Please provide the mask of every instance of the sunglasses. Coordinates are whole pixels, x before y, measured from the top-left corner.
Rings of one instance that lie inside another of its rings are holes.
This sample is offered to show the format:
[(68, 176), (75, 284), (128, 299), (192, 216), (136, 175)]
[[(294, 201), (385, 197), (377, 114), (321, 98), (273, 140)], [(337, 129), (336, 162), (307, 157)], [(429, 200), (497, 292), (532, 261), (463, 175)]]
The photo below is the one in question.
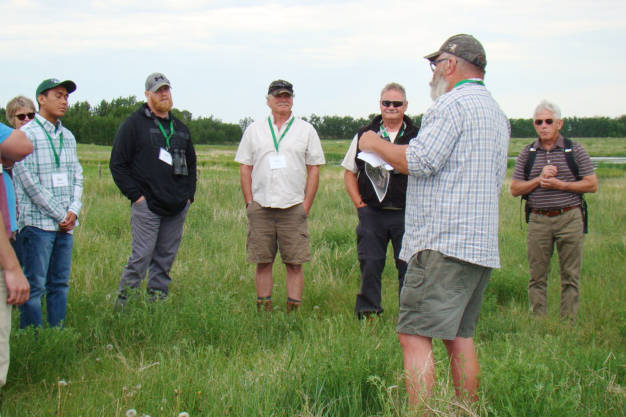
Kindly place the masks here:
[(34, 119), (35, 115), (35, 113), (34, 112), (30, 112), (28, 113), (16, 114), (15, 116), (18, 120), (23, 121), (27, 118), (30, 120)]
[(404, 101), (396, 101), (386, 100), (382, 100), (381, 103), (384, 107), (388, 107), (392, 106), (396, 108), (398, 108), (404, 105)]
[(552, 119), (544, 119), (546, 120), (540, 119), (536, 119), (534, 122), (535, 125), (540, 126), (545, 122), (547, 125), (551, 125), (552, 124), (554, 120)]

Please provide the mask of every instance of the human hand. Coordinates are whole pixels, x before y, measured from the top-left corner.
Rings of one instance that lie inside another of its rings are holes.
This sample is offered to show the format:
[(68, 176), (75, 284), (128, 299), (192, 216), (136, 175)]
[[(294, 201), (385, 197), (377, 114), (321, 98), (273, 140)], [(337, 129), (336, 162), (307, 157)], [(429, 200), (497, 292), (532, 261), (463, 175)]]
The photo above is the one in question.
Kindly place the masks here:
[(554, 177), (551, 177), (547, 178), (541, 177), (540, 180), (540, 186), (541, 188), (558, 190), (562, 190), (564, 182)]
[(374, 147), (377, 141), (381, 140), (379, 136), (375, 132), (370, 130), (364, 133), (359, 139), (358, 145), (361, 150), (367, 152), (373, 152)]
[(556, 176), (557, 174), (557, 167), (554, 165), (546, 165), (542, 170), (541, 175), (539, 175), (543, 178), (551, 178)]
[(145, 198), (143, 195), (141, 196), (134, 202), (133, 201), (133, 205), (145, 200)]
[(72, 230), (75, 226), (76, 221), (77, 217), (75, 213), (68, 211), (64, 220), (58, 224), (59, 228), (60, 231), (64, 232), (68, 232)]
[(17, 265), (16, 268), (9, 270), (4, 270), (4, 276), (7, 288), (8, 295), (7, 300), (7, 304), (14, 305), (20, 305), (28, 301), (30, 293), (30, 287), (28, 282), (23, 273), (22, 269)]

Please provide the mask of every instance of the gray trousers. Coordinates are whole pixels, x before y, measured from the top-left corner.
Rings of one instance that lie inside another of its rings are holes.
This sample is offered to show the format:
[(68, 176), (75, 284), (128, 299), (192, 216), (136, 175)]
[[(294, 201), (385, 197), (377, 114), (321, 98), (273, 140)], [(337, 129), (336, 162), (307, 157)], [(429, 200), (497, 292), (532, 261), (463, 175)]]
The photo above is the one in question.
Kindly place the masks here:
[(171, 278), (169, 274), (181, 241), (183, 227), (189, 204), (185, 208), (181, 213), (173, 216), (161, 216), (152, 212), (148, 207), (147, 202), (144, 200), (132, 205), (131, 212), (132, 252), (122, 275), (119, 287), (120, 295), (124, 297), (124, 290), (128, 288), (138, 288), (149, 267), (147, 287), (149, 293), (159, 292), (163, 295), (167, 295)]

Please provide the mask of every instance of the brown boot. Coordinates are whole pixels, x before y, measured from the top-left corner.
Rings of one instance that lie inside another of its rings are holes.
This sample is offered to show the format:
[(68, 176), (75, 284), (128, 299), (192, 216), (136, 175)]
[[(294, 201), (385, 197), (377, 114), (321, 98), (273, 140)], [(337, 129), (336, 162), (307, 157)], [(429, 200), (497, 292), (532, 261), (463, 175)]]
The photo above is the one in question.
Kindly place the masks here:
[(257, 303), (256, 301), (257, 310), (258, 312), (262, 311), (271, 312), (273, 309), (271, 296), (267, 297), (257, 297)]
[(286, 308), (286, 312), (289, 313), (297, 311), (301, 303), (301, 300), (297, 300), (289, 298), (288, 297)]

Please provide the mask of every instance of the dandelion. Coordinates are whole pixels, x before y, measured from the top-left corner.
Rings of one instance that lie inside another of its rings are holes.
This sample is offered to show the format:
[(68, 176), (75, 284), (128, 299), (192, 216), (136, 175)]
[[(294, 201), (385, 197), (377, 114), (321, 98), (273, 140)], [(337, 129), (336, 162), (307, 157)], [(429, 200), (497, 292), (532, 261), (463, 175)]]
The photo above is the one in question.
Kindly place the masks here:
[(317, 305), (316, 305), (314, 306), (313, 307), (314, 310), (318, 310), (321, 308)]
[(63, 381), (62, 379), (58, 381), (58, 385), (61, 387), (64, 387), (68, 385), (68, 384), (64, 379)]
[(182, 412), (178, 414), (178, 417), (190, 417), (189, 413), (187, 412)]
[(107, 344), (106, 347), (106, 349), (110, 351), (111, 350), (113, 350), (113, 345), (111, 344)]
[(137, 415), (137, 411), (134, 409), (128, 409), (125, 414), (126, 417), (136, 417)]

